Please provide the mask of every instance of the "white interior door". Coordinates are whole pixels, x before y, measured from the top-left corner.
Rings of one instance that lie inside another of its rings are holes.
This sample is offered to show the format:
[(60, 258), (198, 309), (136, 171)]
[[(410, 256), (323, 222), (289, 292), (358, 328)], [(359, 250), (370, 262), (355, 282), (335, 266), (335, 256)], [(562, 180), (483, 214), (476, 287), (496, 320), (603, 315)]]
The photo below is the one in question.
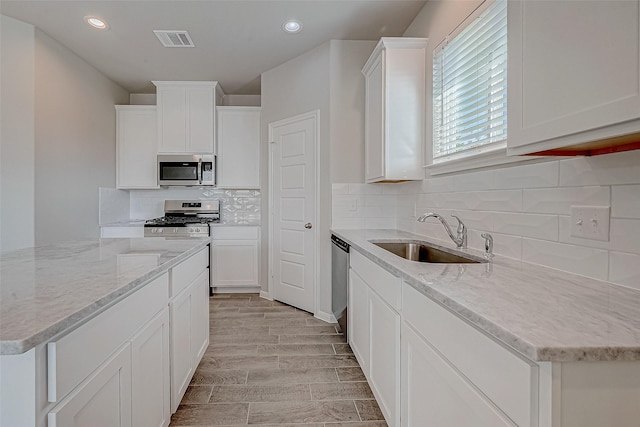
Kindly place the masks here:
[(310, 312), (315, 312), (315, 302), (317, 218), (316, 205), (316, 154), (319, 124), (319, 112), (312, 112), (269, 124), (270, 150), (270, 244), (271, 288), (273, 298)]

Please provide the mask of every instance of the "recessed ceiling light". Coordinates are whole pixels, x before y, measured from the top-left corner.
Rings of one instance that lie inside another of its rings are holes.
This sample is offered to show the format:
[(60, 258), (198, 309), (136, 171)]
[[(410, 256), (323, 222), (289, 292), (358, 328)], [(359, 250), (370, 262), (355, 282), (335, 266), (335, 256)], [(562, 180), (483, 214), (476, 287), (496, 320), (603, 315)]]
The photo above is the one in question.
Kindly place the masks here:
[(282, 29), (287, 33), (293, 34), (298, 33), (301, 31), (303, 26), (302, 23), (296, 20), (289, 20), (285, 22), (284, 22), (282, 26)]
[(87, 23), (91, 26), (97, 29), (105, 30), (109, 30), (109, 25), (103, 20), (94, 16), (85, 16), (84, 18)]

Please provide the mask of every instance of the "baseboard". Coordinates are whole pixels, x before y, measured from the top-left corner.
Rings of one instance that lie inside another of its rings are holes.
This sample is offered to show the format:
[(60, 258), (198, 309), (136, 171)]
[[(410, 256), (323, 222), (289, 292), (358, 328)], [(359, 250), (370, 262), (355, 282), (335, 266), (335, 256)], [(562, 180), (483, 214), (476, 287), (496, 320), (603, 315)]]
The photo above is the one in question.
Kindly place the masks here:
[(230, 287), (225, 287), (219, 286), (221, 287), (213, 287), (213, 294), (222, 293), (261, 293), (261, 288), (258, 286), (236, 287), (238, 286)]
[(330, 323), (337, 323), (337, 320), (333, 314), (324, 312), (322, 311), (318, 311), (318, 312), (314, 314), (314, 317), (325, 322)]
[(260, 298), (267, 299), (265, 300), (273, 301), (273, 298), (271, 296), (269, 292), (264, 291), (260, 291)]

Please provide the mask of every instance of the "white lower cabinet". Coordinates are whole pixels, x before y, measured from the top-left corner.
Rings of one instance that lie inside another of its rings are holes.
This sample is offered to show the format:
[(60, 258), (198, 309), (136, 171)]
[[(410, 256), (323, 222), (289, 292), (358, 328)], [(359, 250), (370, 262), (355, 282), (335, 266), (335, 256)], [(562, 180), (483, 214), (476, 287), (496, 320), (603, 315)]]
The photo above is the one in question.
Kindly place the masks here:
[(128, 342), (86, 379), (48, 414), (48, 427), (132, 427), (131, 413), (132, 409), (131, 366), (131, 346)]
[(209, 342), (208, 290), (209, 284), (209, 272), (206, 268), (187, 288), (183, 290), (169, 303), (170, 321), (171, 382), (171, 413), (175, 412), (186, 390), (198, 364), (204, 354)]
[(428, 343), (404, 323), (402, 329), (402, 427), (495, 427), (516, 425), (501, 416), (490, 402), (454, 368), (445, 361)]
[[(370, 385), (388, 425), (394, 427), (400, 427), (400, 315), (391, 304), (398, 304), (400, 293), (400, 279), (387, 273), (377, 274), (380, 267), (375, 265), (356, 251), (352, 251), (350, 259), (349, 287), (348, 328), (349, 343)], [(378, 293), (385, 284), (386, 288), (382, 293)]]
[(167, 307), (146, 325), (131, 341), (132, 379), (132, 412), (133, 426), (165, 427), (169, 425), (170, 419), (170, 380), (169, 371), (170, 367), (169, 352), (169, 312)]
[(370, 354), (369, 381), (375, 393), (382, 411), (388, 419), (388, 425), (395, 426), (400, 426), (400, 340), (400, 315), (396, 312), (374, 292), (369, 292), (370, 338)]
[(229, 227), (214, 227), (212, 234), (212, 286), (216, 292), (233, 291), (228, 288), (255, 288), (260, 286), (259, 279), (259, 226), (231, 226)]
[(370, 349), (370, 338), (369, 331), (370, 327), (369, 306), (369, 291), (365, 282), (351, 269), (349, 276), (348, 304), (348, 335), (350, 345), (363, 371), (368, 373), (369, 369)]

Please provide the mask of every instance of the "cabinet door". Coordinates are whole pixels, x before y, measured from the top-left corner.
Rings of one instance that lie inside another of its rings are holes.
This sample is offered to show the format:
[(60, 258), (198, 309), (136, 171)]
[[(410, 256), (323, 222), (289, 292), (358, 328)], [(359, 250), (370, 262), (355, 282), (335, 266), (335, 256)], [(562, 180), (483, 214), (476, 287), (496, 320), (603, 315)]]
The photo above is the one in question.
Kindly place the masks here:
[(131, 345), (127, 344), (121, 348), (82, 383), (48, 414), (48, 427), (132, 427), (131, 362)]
[(186, 93), (187, 111), (187, 130), (186, 151), (194, 153), (214, 153), (214, 128), (215, 114), (214, 91), (212, 87), (196, 87), (187, 89)]
[(384, 106), (385, 100), (384, 77), (383, 61), (385, 53), (383, 51), (367, 74), (365, 88), (366, 92), (365, 115), (365, 173), (367, 182), (375, 182), (385, 177), (385, 144), (384, 140), (385, 128)]
[(474, 387), (452, 367), (425, 341), (403, 322), (402, 327), (402, 352), (401, 377), (402, 427), (438, 427), (445, 426), (468, 427), (511, 427), (515, 425), (509, 421)]
[(258, 240), (213, 240), (211, 245), (213, 270), (213, 287), (239, 286), (258, 286)]
[(182, 87), (168, 86), (170, 87), (158, 87), (157, 92), (158, 124), (158, 152), (163, 153), (182, 153), (186, 152), (186, 139), (188, 123), (186, 89)]
[(217, 143), (218, 187), (225, 188), (260, 188), (260, 108), (254, 107), (217, 107)]
[[(520, 0), (509, 2), (508, 17), (509, 32), (508, 97), (509, 114), (508, 121), (508, 144), (510, 154), (523, 154), (552, 149), (640, 131), (640, 122), (622, 124), (640, 118), (640, 4), (639, 0), (621, 1), (553, 1)], [(606, 130), (606, 126), (617, 125), (622, 127)]]
[(169, 303), (170, 317), (170, 342), (171, 364), (171, 413), (175, 412), (186, 390), (194, 371), (193, 362), (193, 358), (191, 353), (192, 345), (191, 320), (192, 322), (192, 294), (190, 288), (187, 288), (173, 300)]
[(348, 323), (348, 329), (349, 343), (367, 379), (370, 379), (369, 370), (370, 345), (369, 302), (369, 291), (367, 285), (353, 269), (350, 269), (349, 276)]
[(370, 349), (370, 373), (369, 382), (375, 394), (381, 409), (390, 427), (400, 426), (400, 412), (399, 408), (400, 400), (400, 316), (374, 292), (369, 289), (369, 309), (370, 329), (369, 333)]
[(169, 315), (167, 307), (150, 322), (131, 340), (132, 366), (132, 392), (133, 426), (165, 427), (169, 425), (170, 418), (170, 390), (169, 337)]
[(157, 175), (157, 112), (155, 106), (116, 106), (117, 112), (117, 141), (116, 145), (117, 157), (117, 176), (117, 188), (128, 189), (158, 188)]
[(207, 268), (195, 281), (191, 288), (192, 311), (191, 312), (191, 346), (192, 364), (194, 371), (202, 358), (209, 344), (209, 271)]

